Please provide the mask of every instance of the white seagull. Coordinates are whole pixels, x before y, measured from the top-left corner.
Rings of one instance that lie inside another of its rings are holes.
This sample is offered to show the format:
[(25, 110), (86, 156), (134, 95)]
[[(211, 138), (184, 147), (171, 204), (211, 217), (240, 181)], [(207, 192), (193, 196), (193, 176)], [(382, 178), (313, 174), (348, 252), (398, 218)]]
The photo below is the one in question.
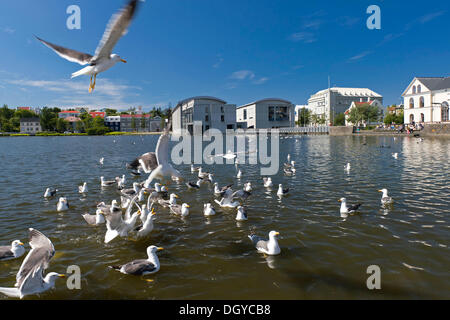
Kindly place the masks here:
[(388, 190), (384, 188), (385, 189), (377, 190), (382, 193), (381, 201), (382, 205), (387, 205), (393, 203), (393, 199), (392, 198), (388, 196)]
[(25, 252), (24, 244), (19, 240), (16, 240), (12, 242), (10, 246), (0, 246), (0, 261), (10, 260), (13, 259), (21, 257)]
[(79, 193), (86, 193), (88, 192), (87, 183), (85, 182), (84, 181), (83, 185), (78, 187)]
[(343, 214), (354, 213), (355, 211), (359, 209), (359, 208), (362, 204), (359, 203), (359, 204), (347, 206), (346, 199), (347, 198), (342, 198), (337, 201), (341, 202), (340, 213)]
[(100, 158), (99, 162), (102, 166), (104, 163), (104, 157), (103, 157), (101, 158)]
[(163, 247), (157, 247), (152, 245), (147, 248), (148, 259), (144, 259), (136, 260), (130, 262), (123, 265), (114, 266), (110, 266), (111, 269), (117, 270), (124, 274), (126, 274), (142, 276), (155, 273), (160, 270), (160, 263), (158, 258), (156, 254), (157, 251), (163, 250)]
[(82, 216), (86, 222), (90, 225), (94, 225), (97, 226), (101, 224), (105, 223), (105, 219), (101, 209), (97, 209), (96, 212), (96, 214), (94, 215), (87, 214), (87, 213), (82, 215)]
[(16, 283), (14, 288), (0, 288), (0, 293), (4, 294), (8, 296), (22, 299), (24, 296), (39, 294), (53, 288), (58, 277), (65, 277), (65, 275), (52, 272), (47, 274), (44, 278), (44, 272), (48, 267), (51, 259), (55, 253), (54, 247), (51, 241), (43, 234), (37, 230), (30, 228), (29, 231), (29, 243), (32, 249), (29, 252), (22, 264), (16, 277)]
[(44, 197), (47, 198), (55, 196), (58, 191), (57, 189), (53, 189), (47, 188), (44, 194)]
[(68, 201), (66, 197), (60, 197), (58, 202), (57, 205), (57, 210), (58, 212), (65, 211), (69, 210), (69, 206), (70, 208)]
[(269, 234), (269, 240), (265, 240), (265, 239), (255, 235), (250, 235), (248, 236), (255, 246), (258, 251), (264, 253), (268, 255), (278, 255), (281, 251), (277, 239), (278, 234), (279, 236), (279, 232), (273, 231), (272, 230)]
[(239, 221), (243, 221), (248, 220), (247, 212), (246, 211), (244, 207), (240, 206), (238, 206), (237, 210), (237, 214), (235, 220)]
[(156, 148), (155, 152), (158, 166), (153, 170), (151, 171), (150, 175), (147, 180), (149, 186), (154, 179), (158, 179), (162, 180), (165, 177), (169, 178), (176, 177), (181, 177), (180, 172), (174, 168), (169, 162), (169, 141), (170, 143), (169, 127), (165, 128), (163, 134), (159, 138)]
[(393, 153), (392, 156), (393, 158), (398, 159), (398, 153)]
[(203, 209), (204, 216), (212, 216), (216, 214), (216, 212), (214, 208), (215, 207), (212, 207), (211, 203), (208, 203), (204, 204), (204, 211)]
[(289, 188), (283, 188), (282, 184), (279, 184), (279, 187), (277, 193), (278, 196), (286, 195), (289, 191)]
[(136, 12), (139, 0), (130, 0), (126, 6), (117, 13), (113, 15), (108, 24), (101, 40), (95, 52), (94, 56), (56, 45), (36, 37), (38, 40), (51, 49), (61, 57), (69, 61), (88, 66), (72, 74), (72, 78), (84, 75), (91, 75), (89, 90), (90, 93), (94, 90), (96, 83), (96, 78), (98, 74), (107, 70), (114, 66), (118, 62), (126, 63), (126, 61), (116, 54), (111, 53), (113, 49), (121, 37), (125, 34), (130, 23)]
[(272, 187), (273, 185), (273, 183), (271, 177), (266, 177), (268, 178), (263, 178), (264, 186), (264, 187), (269, 188), (267, 187)]
[(190, 206), (188, 204), (184, 203), (182, 205), (174, 204), (175, 205), (170, 205), (170, 211), (176, 215), (179, 215), (183, 217), (185, 217), (189, 215), (189, 210)]

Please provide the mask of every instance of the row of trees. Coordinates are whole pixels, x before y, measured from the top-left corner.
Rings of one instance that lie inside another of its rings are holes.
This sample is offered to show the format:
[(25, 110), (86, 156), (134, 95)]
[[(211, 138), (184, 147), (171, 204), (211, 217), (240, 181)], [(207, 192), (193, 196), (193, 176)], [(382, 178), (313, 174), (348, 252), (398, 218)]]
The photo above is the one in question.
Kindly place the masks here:
[(20, 118), (32, 118), (37, 116), (33, 111), (27, 110), (19, 110), (9, 109), (5, 103), (0, 109), (0, 130), (4, 132), (20, 132)]

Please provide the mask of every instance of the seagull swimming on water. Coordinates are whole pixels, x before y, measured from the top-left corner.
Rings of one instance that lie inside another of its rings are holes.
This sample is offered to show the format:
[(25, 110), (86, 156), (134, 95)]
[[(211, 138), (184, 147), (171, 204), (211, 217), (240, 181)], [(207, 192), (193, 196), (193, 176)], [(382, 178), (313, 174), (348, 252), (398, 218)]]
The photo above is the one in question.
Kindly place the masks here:
[(53, 189), (47, 188), (44, 194), (44, 198), (54, 197), (58, 191), (57, 189)]
[(169, 124), (164, 130), (160, 137), (159, 137), (155, 151), (157, 163), (157, 167), (153, 170), (151, 172), (146, 182), (150, 185), (154, 179), (159, 179), (161, 180), (165, 178), (171, 179), (173, 177), (177, 177), (181, 178), (180, 172), (174, 168), (169, 162), (169, 148), (170, 136), (169, 132), (171, 124)]
[(16, 240), (12, 242), (10, 246), (0, 246), (0, 261), (2, 261), (14, 259), (21, 257), (25, 252), (24, 244), (19, 240)]
[(278, 234), (279, 236), (279, 232), (273, 231), (272, 230), (269, 234), (269, 240), (267, 240), (258, 236), (254, 235), (250, 235), (248, 236), (249, 238), (253, 243), (258, 251), (264, 253), (268, 255), (278, 255), (281, 251), (277, 239)]
[(88, 192), (87, 183), (85, 182), (84, 181), (83, 185), (78, 187), (79, 193), (86, 193)]
[(72, 73), (72, 78), (84, 75), (91, 75), (89, 90), (90, 94), (95, 88), (97, 75), (111, 68), (118, 62), (126, 63), (126, 61), (116, 54), (111, 53), (113, 49), (121, 37), (126, 34), (128, 28), (137, 10), (139, 0), (130, 0), (126, 6), (117, 13), (113, 15), (108, 24), (101, 40), (93, 56), (89, 54), (80, 52), (57, 45), (48, 42), (36, 36), (37, 39), (52, 50), (61, 57), (69, 61), (88, 66), (76, 72)]
[(119, 271), (124, 274), (126, 274), (142, 276), (155, 273), (160, 270), (160, 263), (158, 258), (156, 254), (157, 251), (163, 250), (163, 247), (157, 247), (152, 245), (147, 248), (148, 259), (135, 260), (123, 265), (111, 266), (109, 267), (113, 269)]
[(385, 189), (377, 190), (382, 193), (381, 201), (382, 205), (387, 205), (392, 203), (393, 201), (393, 199), (392, 198), (388, 196), (388, 190), (384, 188)]
[(37, 230), (30, 228), (29, 231), (29, 243), (32, 249), (29, 252), (22, 264), (16, 277), (16, 283), (14, 288), (0, 288), (0, 293), (8, 296), (22, 299), (23, 297), (42, 293), (54, 287), (56, 279), (60, 277), (65, 277), (65, 275), (53, 272), (49, 273), (44, 277), (44, 272), (48, 267), (51, 259), (55, 253), (54, 247), (51, 241), (43, 234)]
[(58, 212), (65, 211), (69, 210), (70, 206), (66, 197), (60, 197), (58, 202), (57, 205), (57, 210)]
[(346, 199), (347, 198), (342, 198), (337, 201), (341, 202), (340, 213), (343, 214), (353, 213), (357, 211), (362, 204), (361, 203), (354, 205), (347, 206)]

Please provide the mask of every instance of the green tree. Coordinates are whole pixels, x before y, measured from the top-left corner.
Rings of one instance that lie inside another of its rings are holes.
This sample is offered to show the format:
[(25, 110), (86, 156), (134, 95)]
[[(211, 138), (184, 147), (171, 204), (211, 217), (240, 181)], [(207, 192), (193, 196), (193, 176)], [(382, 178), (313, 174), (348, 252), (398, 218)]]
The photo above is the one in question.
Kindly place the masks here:
[(113, 116), (118, 115), (117, 112), (117, 110), (115, 109), (106, 108), (105, 110), (106, 116)]
[[(307, 125), (312, 122), (312, 115), (310, 110), (305, 108), (301, 108), (299, 111), (298, 119), (297, 124), (302, 127)], [(317, 121), (317, 117), (315, 117), (316, 122)]]
[(58, 118), (56, 121), (56, 131), (60, 133), (66, 132), (69, 125), (69, 122), (62, 118)]
[(334, 120), (334, 124), (332, 125), (339, 126), (345, 126), (345, 115), (344, 113), (340, 113), (336, 115)]

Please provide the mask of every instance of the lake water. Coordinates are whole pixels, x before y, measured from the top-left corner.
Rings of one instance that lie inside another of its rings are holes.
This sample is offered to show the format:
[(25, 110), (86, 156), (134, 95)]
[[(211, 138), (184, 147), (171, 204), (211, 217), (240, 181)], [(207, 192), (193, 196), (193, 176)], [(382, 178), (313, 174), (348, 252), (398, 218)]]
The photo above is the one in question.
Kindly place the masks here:
[[(169, 190), (191, 205), (190, 215), (184, 220), (172, 215), (165, 209), (158, 209), (154, 230), (148, 239), (137, 242), (119, 238), (108, 244), (103, 243), (106, 226), (94, 227), (86, 225), (80, 214), (95, 212), (96, 203), (121, 198), (115, 188), (101, 188), (99, 179), (103, 175), (107, 180), (126, 173), (128, 186), (143, 179), (130, 177), (124, 165), (144, 152), (154, 151), (158, 136), (144, 136), (76, 137), (32, 137), (0, 138), (0, 245), (6, 245), (16, 238), (25, 241), (28, 252), (28, 228), (33, 227), (43, 232), (52, 240), (57, 251), (47, 271), (64, 273), (69, 265), (79, 265), (82, 273), (81, 290), (68, 290), (64, 280), (57, 280), (56, 289), (40, 295), (43, 299), (356, 299), (450, 298), (450, 236), (449, 139), (429, 138), (419, 143), (414, 137), (370, 137), (290, 136), (280, 140), (280, 158), (284, 161), (288, 152), (296, 162), (297, 174), (291, 177), (285, 176), (282, 171), (273, 177), (274, 185), (281, 183), (290, 189), (290, 195), (280, 200), (276, 195), (277, 188), (270, 190), (263, 187), (258, 166), (245, 164), (239, 166), (245, 176), (238, 182), (234, 165), (211, 166), (203, 165), (204, 169), (213, 171), (220, 186), (234, 182), (234, 190), (250, 180), (254, 190), (247, 202), (249, 220), (241, 223), (234, 221), (236, 210), (222, 210), (216, 204), (217, 215), (207, 220), (202, 214), (203, 204), (214, 199), (211, 186), (204, 184), (199, 191), (188, 191), (185, 185), (172, 183)], [(107, 267), (146, 257), (146, 247), (152, 244), (165, 247), (159, 254), (162, 270), (145, 278), (125, 275)], [(280, 231), (281, 255), (266, 258), (255, 250), (247, 236), (251, 232), (266, 236), (270, 230)], [(0, 287), (11, 287), (15, 282), (15, 277), (24, 257), (0, 263)], [(70, 201), (71, 209), (63, 213), (56, 213), (57, 198), (45, 200), (43, 194), (47, 186), (53, 186)], [(367, 267), (376, 264), (381, 268), (381, 290), (367, 290)], [(344, 218), (340, 217), (338, 200), (345, 196), (350, 203), (362, 203), (359, 214)], [(395, 201), (393, 207), (384, 210), (380, 204), (380, 188), (387, 188)], [(196, 180), (188, 165), (176, 166), (188, 181)], [(83, 181), (88, 183), (89, 193), (84, 197), (77, 192)], [(343, 170), (347, 162), (351, 163), (350, 175)], [(102, 167), (98, 160), (102, 157), (106, 158)], [(396, 151), (399, 155), (397, 160), (391, 156)]]

